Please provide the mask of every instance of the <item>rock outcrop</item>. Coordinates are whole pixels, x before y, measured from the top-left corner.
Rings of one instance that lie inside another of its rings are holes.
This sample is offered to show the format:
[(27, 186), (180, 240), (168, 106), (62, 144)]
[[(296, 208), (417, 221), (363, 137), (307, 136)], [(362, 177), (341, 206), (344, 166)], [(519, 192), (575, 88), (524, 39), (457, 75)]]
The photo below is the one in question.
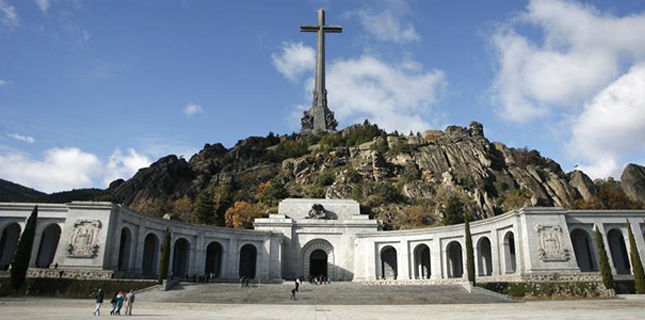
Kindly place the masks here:
[(621, 176), (621, 181), (620, 183), (621, 187), (625, 193), (632, 201), (642, 203), (640, 204), (645, 204), (645, 167), (635, 164), (628, 164), (624, 170)]

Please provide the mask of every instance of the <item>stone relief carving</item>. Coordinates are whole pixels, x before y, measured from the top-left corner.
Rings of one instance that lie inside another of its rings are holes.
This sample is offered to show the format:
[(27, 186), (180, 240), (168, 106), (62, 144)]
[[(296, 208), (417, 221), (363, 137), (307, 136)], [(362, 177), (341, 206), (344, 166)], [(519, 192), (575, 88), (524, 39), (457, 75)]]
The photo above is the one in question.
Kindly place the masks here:
[(327, 210), (320, 204), (313, 204), (312, 207), (308, 213), (308, 215), (305, 219), (324, 219), (322, 220), (331, 219), (337, 219), (336, 215), (334, 213)]
[(538, 255), (541, 260), (545, 262), (549, 262), (568, 261), (570, 258), (570, 251), (564, 247), (562, 227), (558, 226), (537, 225), (535, 228), (538, 242)]
[(69, 257), (84, 258), (93, 258), (97, 255), (99, 247), (98, 243), (99, 235), (102, 225), (99, 220), (83, 220), (79, 219), (74, 222), (73, 229), (70, 235), (67, 254)]

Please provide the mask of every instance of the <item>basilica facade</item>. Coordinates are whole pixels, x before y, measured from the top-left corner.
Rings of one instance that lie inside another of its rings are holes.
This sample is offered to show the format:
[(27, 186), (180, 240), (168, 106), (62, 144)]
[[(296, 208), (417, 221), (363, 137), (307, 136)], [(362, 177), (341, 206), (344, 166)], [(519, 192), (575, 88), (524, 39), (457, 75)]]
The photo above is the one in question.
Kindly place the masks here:
[[(356, 281), (368, 283), (407, 283), (440, 284), (466, 281), (464, 225), (459, 225), (400, 231), (383, 231), (380, 222), (360, 213), (360, 204), (352, 200), (305, 199), (285, 199), (279, 205), (278, 213), (255, 221), (255, 230), (230, 229), (191, 224), (144, 215), (121, 205), (103, 202), (74, 202), (67, 204), (40, 204), (30, 272), (30, 276), (55, 276), (77, 278), (153, 277), (159, 273), (160, 248), (165, 229), (171, 234), (170, 271), (172, 276), (210, 275), (222, 281), (235, 281), (241, 277), (270, 281), (322, 275), (333, 281)], [(476, 272), (479, 282), (496, 281), (597, 281), (599, 267), (594, 228), (598, 228), (603, 236), (614, 275), (628, 279), (631, 275), (630, 244), (627, 240), (627, 228), (632, 228), (641, 258), (645, 258), (645, 211), (567, 210), (560, 208), (524, 208), (483, 220), (472, 222), (471, 227)], [(25, 223), (35, 204), (25, 203), (0, 203), (0, 269), (7, 269)]]

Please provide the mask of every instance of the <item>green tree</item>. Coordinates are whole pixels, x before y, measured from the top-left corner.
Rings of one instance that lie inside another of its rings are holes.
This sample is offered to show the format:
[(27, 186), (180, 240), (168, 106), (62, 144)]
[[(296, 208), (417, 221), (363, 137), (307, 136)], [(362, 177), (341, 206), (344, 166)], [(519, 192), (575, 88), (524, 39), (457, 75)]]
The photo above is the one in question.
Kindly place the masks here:
[(11, 262), (11, 283), (12, 289), (16, 292), (22, 287), (25, 282), (33, 245), (35, 233), (38, 212), (38, 208), (36, 205), (26, 223), (25, 228), (19, 239), (16, 250)]
[(467, 270), (468, 280), (470, 282), (474, 285), (476, 280), (475, 279), (474, 253), (472, 240), (468, 217), (464, 214), (465, 225), (464, 223), (465, 230), (465, 235), (466, 257), (466, 266)]
[(215, 220), (215, 207), (212, 194), (209, 188), (204, 188), (198, 195), (193, 208), (193, 214), (194, 218), (197, 223), (208, 224), (214, 224)]
[(280, 201), (288, 197), (289, 194), (283, 183), (277, 178), (275, 178), (270, 181), (268, 185), (264, 186), (261, 190), (257, 198), (258, 201), (271, 207), (277, 206)]
[(599, 263), (602, 281), (604, 285), (607, 289), (614, 289), (614, 283), (613, 276), (607, 253), (605, 246), (603, 237), (597, 225), (595, 229), (596, 241), (596, 247), (599, 257)]
[(627, 220), (628, 235), (630, 247), (630, 256), (632, 263), (632, 269), (634, 277), (635, 284), (635, 288), (638, 294), (645, 294), (645, 274), (638, 249), (636, 245), (635, 239), (631, 228), (631, 224)]
[(452, 225), (462, 223), (464, 222), (464, 204), (459, 197), (453, 195), (448, 198), (444, 210), (444, 225)]
[(170, 231), (167, 227), (164, 232), (163, 238), (162, 245), (160, 249), (160, 258), (161, 256), (160, 265), (160, 270), (158, 276), (158, 284), (162, 284), (167, 277), (169, 268), (170, 258)]

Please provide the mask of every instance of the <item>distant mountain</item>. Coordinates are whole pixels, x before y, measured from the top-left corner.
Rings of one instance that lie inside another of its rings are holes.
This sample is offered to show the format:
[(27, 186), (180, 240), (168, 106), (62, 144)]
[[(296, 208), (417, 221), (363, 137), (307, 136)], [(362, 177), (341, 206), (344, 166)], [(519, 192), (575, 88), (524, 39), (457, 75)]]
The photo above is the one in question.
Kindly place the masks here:
[(60, 192), (48, 194), (17, 184), (6, 180), (0, 179), (0, 202), (24, 202), (47, 203), (65, 203), (73, 201), (106, 200), (111, 200), (111, 196), (104, 190), (95, 188), (80, 189), (76, 189), (69, 191)]

